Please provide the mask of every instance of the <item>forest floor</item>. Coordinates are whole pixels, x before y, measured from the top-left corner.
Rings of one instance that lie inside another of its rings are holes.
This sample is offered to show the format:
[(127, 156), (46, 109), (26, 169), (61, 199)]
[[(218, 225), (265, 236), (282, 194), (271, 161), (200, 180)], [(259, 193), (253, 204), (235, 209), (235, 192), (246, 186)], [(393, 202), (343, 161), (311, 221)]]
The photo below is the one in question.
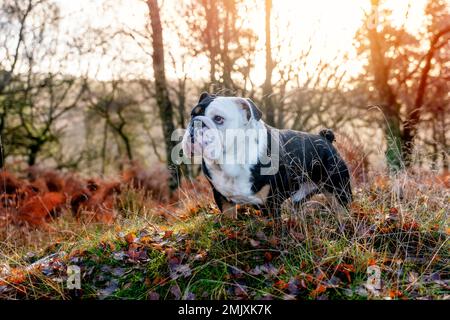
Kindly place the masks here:
[[(315, 197), (295, 213), (288, 203), (282, 216), (281, 228), (276, 229), (273, 221), (256, 210), (240, 207), (237, 219), (228, 219), (222, 216), (213, 204), (209, 189), (204, 181), (183, 185), (177, 201), (171, 205), (155, 200), (139, 188), (124, 187), (114, 198), (115, 219), (108, 221), (70, 214), (70, 210), (64, 211), (60, 217), (51, 219), (45, 228), (22, 223), (5, 223), (0, 229), (0, 299), (7, 299), (450, 299), (449, 223), (450, 201), (449, 192), (449, 175), (437, 175), (429, 173), (405, 173), (392, 179), (383, 175), (373, 175), (364, 183), (358, 183), (354, 188), (354, 201), (350, 210), (339, 208), (320, 195)], [(75, 288), (78, 269), (81, 289)]]

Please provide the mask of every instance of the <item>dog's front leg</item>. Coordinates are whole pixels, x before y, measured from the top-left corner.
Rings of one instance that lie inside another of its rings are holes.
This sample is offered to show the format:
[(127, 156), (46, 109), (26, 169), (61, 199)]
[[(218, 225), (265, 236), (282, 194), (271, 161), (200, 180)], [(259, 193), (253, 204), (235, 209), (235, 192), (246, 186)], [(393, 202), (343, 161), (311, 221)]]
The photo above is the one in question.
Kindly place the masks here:
[(226, 217), (234, 219), (237, 218), (237, 209), (235, 204), (231, 202), (230, 202), (224, 197), (215, 189), (213, 189), (213, 194), (215, 202), (219, 209)]

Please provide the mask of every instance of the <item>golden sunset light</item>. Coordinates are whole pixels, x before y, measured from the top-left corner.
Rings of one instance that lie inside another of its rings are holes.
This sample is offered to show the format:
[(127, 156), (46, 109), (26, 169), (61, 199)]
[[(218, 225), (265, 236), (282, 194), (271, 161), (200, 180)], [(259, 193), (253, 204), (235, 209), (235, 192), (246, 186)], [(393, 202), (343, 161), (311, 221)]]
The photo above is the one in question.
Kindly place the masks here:
[[(293, 318), (331, 311), (332, 316), (363, 316), (374, 308), (392, 317), (391, 299), (399, 309), (405, 300), (418, 300), (405, 306), (410, 311), (423, 300), (449, 300), (450, 124), (450, 1), (441, 0), (0, 0), (0, 300), (65, 300), (62, 312), (56, 312), (57, 303), (45, 306), (45, 312), (63, 317), (74, 308), (87, 315), (84, 300), (109, 300), (101, 306), (101, 320), (120, 309), (129, 318), (140, 309), (152, 320), (160, 314), (171, 319)], [(19, 301), (10, 314), (15, 315), (38, 304), (22, 308)], [(383, 300), (383, 308), (371, 304), (371, 300)], [(134, 300), (145, 300), (140, 304), (127, 305)], [(402, 310), (399, 319), (410, 317)], [(362, 306), (362, 314), (352, 308)], [(350, 309), (345, 300), (353, 301)]]
[[(355, 75), (362, 71), (361, 61), (356, 61), (353, 40), (355, 33), (370, 10), (370, 1), (346, 0), (337, 1), (327, 0), (308, 1), (304, 0), (273, 0), (273, 43), (280, 47), (280, 59), (286, 63), (295, 63), (296, 58), (311, 45), (313, 50), (308, 58), (308, 63), (305, 71), (313, 71), (317, 62), (322, 59), (328, 61), (338, 63), (343, 55), (348, 54), (350, 59), (343, 66), (349, 75)], [(131, 30), (136, 29), (144, 33), (147, 26), (147, 9), (145, 2), (137, 0), (129, 1), (118, 0), (113, 3), (102, 0), (90, 0), (76, 1), (58, 0), (62, 10), (69, 18), (64, 24), (76, 34), (79, 21), (88, 21), (95, 26), (105, 27), (118, 30), (125, 26)], [(389, 18), (396, 27), (405, 26), (406, 30), (417, 31), (423, 27), (424, 18), (423, 9), (427, 0), (394, 0), (385, 2), (383, 7), (393, 11)], [(257, 36), (257, 49), (254, 63), (264, 65), (264, 1), (245, 1), (250, 9), (243, 18), (242, 25), (253, 30)], [(92, 57), (91, 75), (100, 80), (107, 80), (114, 76), (114, 72), (122, 72), (119, 67), (115, 69), (101, 57)], [(207, 77), (206, 60), (201, 56), (191, 60), (186, 70), (193, 78)], [(179, 5), (183, 1), (173, 0), (165, 0), (162, 7), (162, 18), (173, 20), (180, 19)], [(116, 48), (131, 59), (142, 54), (141, 48), (127, 38), (127, 44), (118, 43)], [(176, 56), (185, 51), (180, 47), (176, 34), (166, 30), (166, 41), (171, 53)], [(257, 68), (251, 73), (254, 81), (261, 84), (264, 80), (264, 68)], [(136, 66), (132, 73), (136, 76), (149, 77), (148, 71)], [(175, 77), (180, 74), (179, 68), (169, 65), (167, 69), (170, 76)], [(97, 16), (97, 10), (107, 5), (111, 10), (107, 15)], [(80, 70), (74, 66), (69, 66), (69, 71), (76, 73)]]

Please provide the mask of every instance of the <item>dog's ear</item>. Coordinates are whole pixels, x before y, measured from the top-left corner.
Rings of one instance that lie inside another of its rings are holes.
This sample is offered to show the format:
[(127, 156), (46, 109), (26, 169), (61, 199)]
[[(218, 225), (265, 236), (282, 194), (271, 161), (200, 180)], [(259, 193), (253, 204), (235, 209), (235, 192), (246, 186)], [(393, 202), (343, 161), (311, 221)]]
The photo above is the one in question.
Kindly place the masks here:
[(205, 99), (206, 98), (210, 96), (211, 95), (207, 92), (202, 92), (199, 99), (198, 103), (199, 103)]
[(247, 110), (248, 118), (249, 121), (251, 117), (258, 121), (260, 120), (262, 116), (262, 112), (250, 98), (246, 98), (245, 101), (244, 106)]

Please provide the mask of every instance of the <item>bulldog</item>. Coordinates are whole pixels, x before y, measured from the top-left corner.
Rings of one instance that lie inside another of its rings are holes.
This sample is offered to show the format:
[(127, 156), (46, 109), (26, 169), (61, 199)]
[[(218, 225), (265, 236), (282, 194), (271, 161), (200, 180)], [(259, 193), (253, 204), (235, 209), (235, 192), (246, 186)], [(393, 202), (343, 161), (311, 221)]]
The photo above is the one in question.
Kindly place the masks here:
[(183, 153), (189, 158), (197, 157), (201, 161), (202, 170), (210, 182), (216, 204), (221, 211), (236, 216), (235, 204), (252, 205), (267, 214), (279, 215), (281, 204), (290, 197), (295, 205), (300, 205), (316, 193), (332, 194), (342, 206), (347, 207), (352, 199), (349, 170), (333, 144), (335, 137), (331, 129), (323, 129), (317, 135), (298, 131), (277, 129), (264, 123), (261, 110), (249, 98), (217, 96), (206, 92), (201, 94), (198, 104), (192, 109), (190, 122), (182, 140)]

